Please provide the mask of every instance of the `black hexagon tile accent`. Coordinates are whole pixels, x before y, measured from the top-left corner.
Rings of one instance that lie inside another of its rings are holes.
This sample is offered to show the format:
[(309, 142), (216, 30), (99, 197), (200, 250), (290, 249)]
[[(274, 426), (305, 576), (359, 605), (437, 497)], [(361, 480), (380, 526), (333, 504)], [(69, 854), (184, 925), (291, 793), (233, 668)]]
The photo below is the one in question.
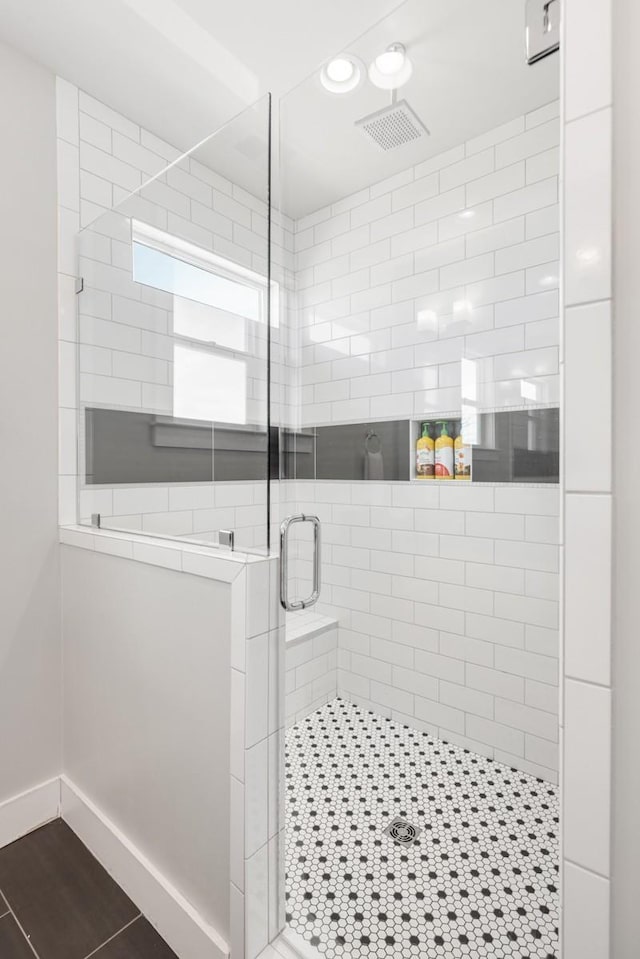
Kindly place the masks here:
[[(287, 920), (292, 928), (328, 959), (419, 959), (553, 959), (558, 950), (558, 795), (553, 785), (360, 708), (337, 698), (294, 726), (287, 732), (286, 757)], [(396, 818), (414, 826), (418, 835), (409, 845), (395, 842), (384, 832)]]

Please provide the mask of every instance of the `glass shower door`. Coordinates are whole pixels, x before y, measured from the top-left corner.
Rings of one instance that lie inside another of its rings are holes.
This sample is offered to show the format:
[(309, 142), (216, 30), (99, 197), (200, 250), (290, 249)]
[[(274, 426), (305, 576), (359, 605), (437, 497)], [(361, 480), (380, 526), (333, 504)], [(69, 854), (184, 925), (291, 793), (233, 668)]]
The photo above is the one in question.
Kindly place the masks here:
[(272, 281), (270, 261), (270, 100), (265, 97), (127, 196), (114, 185), (115, 206), (85, 227), (78, 236), (79, 396), (79, 523), (265, 553), (269, 547), (269, 375), (271, 319), (277, 324), (278, 281)]

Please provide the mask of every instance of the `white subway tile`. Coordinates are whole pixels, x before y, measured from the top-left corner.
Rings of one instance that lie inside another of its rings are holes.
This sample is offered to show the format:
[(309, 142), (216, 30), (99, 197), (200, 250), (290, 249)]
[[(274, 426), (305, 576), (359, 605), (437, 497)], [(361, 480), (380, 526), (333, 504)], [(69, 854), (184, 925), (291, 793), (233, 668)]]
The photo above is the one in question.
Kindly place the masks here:
[(373, 681), (370, 684), (370, 692), (371, 698), (374, 702), (393, 709), (407, 710), (412, 711), (413, 701), (413, 695), (408, 695), (406, 691)]
[(408, 229), (391, 237), (391, 255), (396, 256), (416, 251), (423, 251), (427, 248), (436, 246), (438, 239), (438, 227), (436, 222), (430, 222), (412, 229)]
[(419, 203), (415, 208), (415, 226), (429, 223), (464, 209), (467, 204), (465, 197), (465, 188), (461, 186)]
[(559, 204), (554, 204), (540, 210), (527, 213), (525, 217), (525, 233), (527, 239), (532, 239), (536, 237), (559, 231)]
[(415, 605), (415, 621), (416, 625), (426, 627), (433, 630), (442, 630), (449, 633), (460, 634), (464, 633), (464, 622), (465, 616), (464, 611), (449, 609), (439, 606), (417, 603)]
[(559, 575), (555, 573), (544, 572), (532, 570), (526, 570), (525, 579), (525, 592), (528, 596), (557, 601), (559, 601), (559, 590), (560, 584)]
[(530, 350), (523, 352), (517, 352), (496, 356), (494, 363), (495, 380), (520, 379), (524, 377), (541, 376), (546, 376), (558, 373), (559, 364), (558, 347)]
[(467, 141), (465, 145), (466, 156), (470, 156), (498, 143), (505, 141), (523, 132), (525, 128), (525, 122), (524, 117), (518, 117), (477, 137)]
[[(525, 349), (525, 326), (509, 326), (502, 329), (489, 331), (465, 337), (465, 353), (468, 358), (491, 357), (501, 354), (518, 355), (517, 351)], [(497, 368), (494, 376), (498, 377)]]
[(564, 824), (564, 856), (572, 862), (605, 876), (609, 876), (610, 862), (610, 804), (611, 748), (611, 694), (609, 690), (568, 679), (565, 683), (564, 704), (564, 791), (562, 816)]
[(565, 581), (564, 585), (565, 621), (565, 673), (573, 678), (608, 685), (611, 679), (611, 579), (612, 525), (610, 496), (581, 495), (569, 494), (565, 500)]
[(462, 660), (469, 664), (488, 666), (493, 666), (493, 649), (492, 644), (441, 631), (439, 641), (439, 651), (444, 655)]
[(444, 704), (419, 697), (416, 697), (415, 704), (415, 714), (417, 718), (421, 720), (454, 732), (464, 733), (465, 724), (465, 715), (462, 710), (453, 708)]
[(392, 283), (392, 298), (394, 303), (409, 299), (414, 299), (437, 291), (439, 287), (439, 278), (437, 270), (431, 270), (423, 273), (419, 273), (407, 278), (396, 281)]
[(468, 234), (466, 238), (466, 252), (470, 257), (497, 250), (502, 250), (524, 241), (525, 237), (525, 222), (523, 217), (520, 217)]
[[(500, 646), (495, 648), (495, 664), (497, 668), (505, 672), (551, 684), (558, 684), (558, 663), (555, 658), (540, 655), (517, 649)], [(496, 596), (496, 603), (500, 597)]]
[(415, 556), (415, 575), (422, 579), (436, 582), (463, 585), (465, 581), (465, 563), (461, 561), (431, 557)]
[(437, 174), (433, 174), (429, 176), (422, 176), (410, 183), (394, 191), (391, 196), (393, 212), (409, 207), (414, 207), (421, 202), (432, 198), (438, 196), (439, 192), (439, 183)]
[(525, 682), (525, 701), (527, 705), (539, 710), (543, 710), (557, 716), (559, 708), (559, 692), (558, 687), (533, 680), (527, 679)]
[(454, 148), (422, 162), (414, 167), (415, 179), (425, 176), (427, 176), (463, 159), (465, 155), (464, 145), (459, 145)]
[[(508, 166), (526, 158), (534, 156), (557, 146), (560, 141), (561, 124), (559, 118), (553, 118), (545, 123), (539, 124), (517, 136), (496, 146), (496, 168)], [(558, 171), (557, 165), (553, 173), (557, 175)]]
[[(612, 348), (611, 309), (609, 303), (599, 303), (568, 309), (565, 314), (565, 469), (565, 480), (568, 490), (610, 491), (612, 479), (611, 420), (612, 370)], [(598, 437), (598, 453), (594, 457), (592, 449), (594, 435)], [(598, 403), (592, 403), (594, 384), (598, 384)]]
[(489, 589), (447, 584), (440, 584), (439, 593), (439, 601), (445, 607), (490, 615), (493, 613), (494, 601), (493, 592)]
[(564, 39), (566, 63), (565, 74), (565, 120), (570, 121), (612, 104), (612, 42), (612, 0), (585, 3), (567, 0), (563, 15), (565, 20)]
[[(609, 955), (610, 937), (610, 885), (609, 880), (576, 865), (566, 860), (563, 866), (563, 959), (602, 959)], [(599, 4), (592, 4), (593, 9), (599, 9)]]
[(522, 569), (511, 569), (485, 564), (466, 563), (466, 585), (483, 589), (514, 593), (525, 593), (525, 575)]
[(494, 220), (498, 222), (537, 210), (543, 207), (558, 203), (558, 182), (556, 176), (548, 179), (513, 191), (502, 196), (496, 196), (494, 203)]
[(427, 698), (437, 700), (438, 696), (438, 684), (437, 679), (416, 671), (396, 665), (393, 665), (392, 678), (389, 680), (398, 690), (407, 692)]
[(467, 714), (465, 730), (468, 735), (475, 739), (482, 741), (506, 751), (516, 756), (524, 756), (524, 734), (520, 731), (478, 716)]
[(555, 260), (547, 263), (526, 268), (526, 294), (535, 294), (541, 290), (559, 288), (560, 266), (559, 261)]
[(480, 178), (466, 185), (466, 199), (467, 205), (472, 206), (494, 198), (499, 198), (525, 186), (525, 162), (519, 162)]
[(558, 547), (544, 544), (498, 540), (495, 544), (495, 561), (497, 565), (557, 573), (559, 566), (559, 552)]
[(120, 132), (134, 140), (139, 140), (140, 136), (140, 130), (137, 125), (109, 107), (80, 90), (79, 93), (79, 110), (88, 114), (100, 121), (109, 127)]
[(496, 594), (495, 601), (495, 609), (496, 615), (502, 618), (516, 620), (517, 622), (554, 628), (558, 626), (558, 604), (554, 602), (509, 594)]
[(526, 181), (528, 185), (553, 176), (557, 176), (559, 172), (559, 148), (555, 147), (545, 152), (531, 157), (526, 162)]
[[(465, 254), (465, 242), (463, 236), (416, 250), (415, 257), (415, 268), (418, 273), (444, 266), (448, 264), (463, 261)], [(427, 224), (429, 228), (434, 224)]]
[(559, 512), (560, 497), (558, 489), (551, 489), (516, 487), (512, 488), (496, 488), (495, 493), (495, 508), (497, 512), (529, 514), (534, 517), (539, 515), (553, 517), (558, 516)]
[(529, 323), (535, 320), (559, 317), (559, 299), (557, 290), (546, 291), (496, 304), (495, 309), (495, 327), (500, 327), (522, 323)]
[(494, 558), (494, 545), (493, 540), (468, 536), (462, 536), (440, 535), (440, 556), (451, 559), (466, 560), (482, 563), (492, 563)]
[(370, 194), (372, 199), (383, 194), (392, 192), (398, 188), (405, 185), (413, 180), (414, 176), (413, 169), (409, 168), (376, 183), (370, 187)]
[(440, 175), (440, 188), (443, 192), (491, 173), (494, 169), (494, 149), (490, 148), (484, 151), (477, 153), (466, 159), (442, 169)]
[(138, 169), (85, 142), (81, 141), (80, 148), (80, 168), (96, 175), (128, 190), (132, 191), (139, 187), (142, 181), (142, 176)]
[[(511, 727), (550, 741), (556, 743), (558, 739), (558, 721), (555, 715), (529, 706), (498, 698), (495, 701), (495, 717), (496, 721)], [(533, 761), (540, 762), (542, 757), (532, 757)], [(552, 762), (545, 762), (544, 765), (552, 765)]]
[(524, 702), (524, 692), (525, 686), (523, 678), (506, 673), (497, 669), (467, 663), (465, 668), (466, 684), (472, 688), (476, 689), (517, 702)]
[(378, 197), (356, 205), (351, 209), (350, 226), (353, 229), (390, 214), (392, 209), (391, 200), (390, 194), (383, 194)]
[(551, 234), (519, 244), (515, 244), (506, 249), (498, 251), (495, 258), (495, 268), (496, 274), (508, 273), (557, 260), (559, 256), (559, 238), (557, 234)]
[[(445, 215), (438, 220), (438, 237), (441, 242), (460, 236), (466, 236), (468, 240), (473, 234), (491, 226), (493, 222), (493, 205), (492, 200), (475, 206), (468, 206), (449, 215)], [(485, 250), (477, 250), (479, 254)]]
[(465, 632), (467, 636), (515, 648), (524, 648), (525, 628), (523, 622), (505, 620), (491, 616), (469, 613), (466, 617)]
[(107, 153), (111, 153), (111, 127), (86, 113), (79, 113), (80, 138), (84, 143), (88, 143)]
[(457, 263), (440, 267), (440, 289), (444, 290), (459, 287), (492, 277), (494, 273), (494, 253), (489, 253), (474, 257), (470, 257)]

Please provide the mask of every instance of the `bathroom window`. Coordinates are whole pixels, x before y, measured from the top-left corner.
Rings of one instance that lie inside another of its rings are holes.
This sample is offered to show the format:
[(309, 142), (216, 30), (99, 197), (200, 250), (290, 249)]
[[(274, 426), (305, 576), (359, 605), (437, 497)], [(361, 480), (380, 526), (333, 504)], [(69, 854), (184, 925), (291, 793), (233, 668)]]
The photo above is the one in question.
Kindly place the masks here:
[(189, 345), (184, 346), (176, 343), (174, 347), (174, 416), (180, 418), (206, 420), (222, 423), (245, 424), (247, 420), (247, 373), (245, 360), (196, 349)]
[(263, 276), (228, 259), (137, 221), (132, 222), (133, 277), (136, 282), (172, 294), (171, 318), (173, 338), (173, 414), (178, 417), (229, 423), (247, 423), (248, 357), (266, 355), (267, 285)]

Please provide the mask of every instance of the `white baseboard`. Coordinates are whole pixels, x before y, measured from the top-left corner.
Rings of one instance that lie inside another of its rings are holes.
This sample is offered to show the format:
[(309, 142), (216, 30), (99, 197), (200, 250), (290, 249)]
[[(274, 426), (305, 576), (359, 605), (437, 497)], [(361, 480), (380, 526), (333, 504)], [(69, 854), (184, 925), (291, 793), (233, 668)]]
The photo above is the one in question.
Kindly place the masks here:
[(61, 816), (109, 873), (125, 891), (181, 959), (229, 959), (229, 946), (213, 927), (206, 921), (169, 881), (118, 828), (64, 774), (61, 778)]
[(42, 825), (58, 817), (60, 808), (60, 779), (56, 777), (1, 803), (0, 804), (0, 848), (16, 840)]

